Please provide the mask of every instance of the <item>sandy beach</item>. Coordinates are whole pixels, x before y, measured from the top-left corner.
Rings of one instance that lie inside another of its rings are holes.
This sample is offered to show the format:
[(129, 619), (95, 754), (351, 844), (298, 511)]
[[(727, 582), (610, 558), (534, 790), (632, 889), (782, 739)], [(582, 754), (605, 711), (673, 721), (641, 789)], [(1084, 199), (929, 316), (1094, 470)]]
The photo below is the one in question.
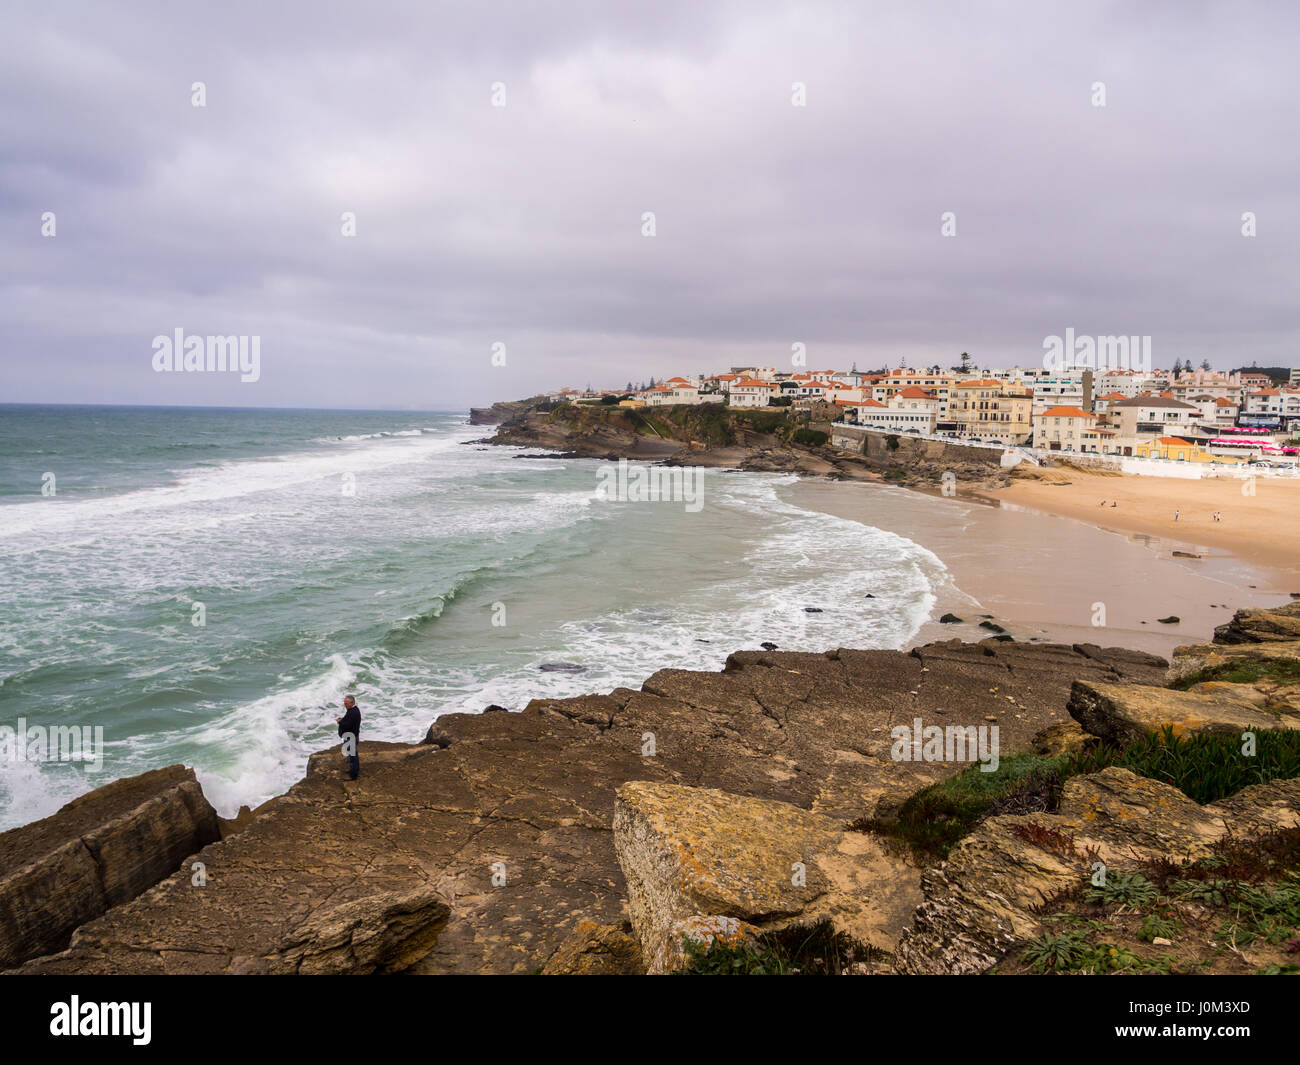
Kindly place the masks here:
[[(1192, 553), (1224, 553), (1290, 574), (1296, 589), (1300, 591), (1300, 481), (1259, 477), (1253, 480), (1254, 495), (1243, 493), (1244, 480), (1230, 478), (1195, 480), (1082, 473), (1076, 470), (1047, 469), (1020, 477), (1008, 488), (981, 494), (1000, 503), (1029, 507), (1127, 533), (1174, 539), (1202, 548)], [(1213, 521), (1214, 512), (1221, 514), (1221, 521)]]
[[(991, 635), (979, 622), (987, 620), (1004, 627), (1016, 640), (1078, 642), (1139, 649), (1166, 656), (1177, 646), (1211, 640), (1215, 626), (1227, 623), (1236, 609), (1289, 603), (1289, 591), (1300, 591), (1300, 577), (1295, 568), (1274, 564), (1286, 557), (1286, 535), (1265, 530), (1254, 536), (1245, 515), (1265, 513), (1243, 508), (1262, 499), (1272, 514), (1292, 504), (1289, 497), (1263, 488), (1255, 500), (1229, 503), (1224, 488), (1240, 490), (1237, 482), (1216, 485), (1133, 478), (1092, 478), (1104, 483), (1105, 495), (1071, 470), (1060, 478), (1073, 480), (1072, 486), (1027, 485), (1010, 500), (945, 497), (879, 485), (805, 480), (784, 490), (796, 505), (881, 527), (926, 547), (945, 563), (951, 581), (935, 590), (937, 601), (912, 645), (956, 637), (971, 641)], [(1160, 521), (1162, 498), (1186, 488), (1217, 488), (1225, 500), (1197, 495), (1206, 514), (1201, 522), (1178, 525), (1190, 538), (1176, 539)], [(1106, 513), (1148, 514), (1149, 527), (1122, 529), (1118, 521), (1096, 524), (1099, 498), (1119, 499), (1120, 506)], [(1226, 528), (1213, 545), (1201, 533), (1213, 508), (1224, 512)], [(1068, 506), (1073, 489), (1077, 515), (1036, 505), (1037, 492), (1058, 506)], [(949, 612), (963, 621), (942, 625), (937, 619)], [(1175, 550), (1201, 558), (1176, 557)]]

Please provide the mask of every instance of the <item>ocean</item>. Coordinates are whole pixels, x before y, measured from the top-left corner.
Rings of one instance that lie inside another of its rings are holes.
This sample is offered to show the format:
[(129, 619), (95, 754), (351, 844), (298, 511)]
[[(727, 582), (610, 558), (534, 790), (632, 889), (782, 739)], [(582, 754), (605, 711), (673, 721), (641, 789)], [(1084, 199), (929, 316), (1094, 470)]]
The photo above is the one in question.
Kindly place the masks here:
[[(16, 757), (0, 758), (0, 830), (48, 815), (73, 797), (115, 779), (178, 762), (194, 766), (207, 797), (224, 817), (281, 793), (302, 777), (308, 756), (333, 744), (342, 695), (354, 692), (363, 713), (362, 739), (415, 742), (440, 714), (632, 686), (664, 667), (718, 670), (730, 652), (771, 641), (785, 650), (906, 647), (951, 579), (937, 555), (899, 534), (798, 506), (787, 475), (699, 470), (702, 504), (602, 498), (602, 461), (537, 457), (537, 452), (476, 444), (493, 429), (468, 425), (465, 413), (97, 407), (3, 405), (0, 416), (0, 726), (103, 727), (103, 766)], [(582, 666), (582, 671), (541, 669), (558, 664)]]

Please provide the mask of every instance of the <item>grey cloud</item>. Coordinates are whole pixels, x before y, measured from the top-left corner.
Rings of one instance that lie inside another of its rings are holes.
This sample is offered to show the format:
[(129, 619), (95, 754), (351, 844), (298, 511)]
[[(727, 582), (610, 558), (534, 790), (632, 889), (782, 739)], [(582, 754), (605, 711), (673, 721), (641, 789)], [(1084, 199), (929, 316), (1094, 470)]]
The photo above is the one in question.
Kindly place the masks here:
[[(951, 362), (964, 349), (989, 366), (1038, 361), (1044, 335), (1063, 332), (1152, 334), (1157, 362), (1208, 357), (1219, 366), (1297, 362), (1297, 77), (1292, 56), (1300, 15), (1280, 5), (947, 5), (598, 3), (458, 5), (9, 5), (0, 47), (0, 322), (0, 400), (459, 407), (565, 384), (608, 383), (758, 359), (775, 365), (803, 340), (815, 365)], [(263, 379), (256, 385), (151, 373), (149, 340), (178, 326), (195, 333), (255, 332), (263, 337)], [(489, 366), (490, 344), (501, 339), (510, 351), (506, 369)], [(39, 236), (43, 210), (58, 212), (58, 237)], [(1241, 212), (1257, 212), (1259, 236), (1240, 236)], [(189, 106), (194, 80), (207, 83), (208, 107)], [(808, 83), (808, 107), (790, 106), (794, 80)], [(656, 212), (657, 236), (639, 236), (641, 212)], [(358, 236), (340, 235), (341, 212), (357, 213)], [(505, 82), (508, 106), (490, 107), (489, 86)], [(939, 235), (943, 211), (956, 212), (958, 236)], [(1106, 82), (1107, 107), (1090, 106), (1092, 82)]]

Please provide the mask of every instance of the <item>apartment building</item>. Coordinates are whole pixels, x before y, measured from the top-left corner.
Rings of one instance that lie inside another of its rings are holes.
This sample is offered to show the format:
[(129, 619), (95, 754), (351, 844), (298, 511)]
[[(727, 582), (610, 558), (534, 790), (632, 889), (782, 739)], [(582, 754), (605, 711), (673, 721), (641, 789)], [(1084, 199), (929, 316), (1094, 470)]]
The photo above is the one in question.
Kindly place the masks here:
[[(1076, 451), (1093, 450), (1086, 443), (1096, 445), (1097, 441), (1095, 430), (1098, 422), (1097, 416), (1072, 405), (1058, 405), (1033, 414), (1033, 446), (1054, 451)], [(1093, 434), (1085, 439), (1085, 431)]]
[(1032, 416), (1033, 394), (1029, 388), (989, 378), (957, 382), (951, 390), (945, 423), (961, 436), (1007, 444), (1024, 444), (1031, 438), (1033, 430)]
[(879, 403), (887, 403), (890, 397), (907, 388), (918, 388), (930, 393), (936, 398), (939, 404), (938, 411), (941, 417), (946, 413), (952, 387), (956, 381), (952, 375), (944, 373), (933, 374), (928, 371), (908, 369), (896, 369), (883, 376), (875, 379), (870, 386), (870, 397)]
[(1217, 371), (1194, 370), (1179, 374), (1168, 386), (1168, 390), (1174, 399), (1186, 402), (1194, 395), (1208, 395), (1214, 398), (1225, 398), (1240, 404), (1244, 390), (1241, 374), (1227, 374)]
[(1108, 410), (1108, 418), (1121, 437), (1136, 439), (1144, 437), (1170, 435), (1175, 432), (1195, 433), (1202, 420), (1201, 411), (1194, 405), (1170, 398), (1154, 395), (1146, 395), (1111, 404)]
[(1114, 369), (1098, 373), (1095, 378), (1095, 390), (1100, 395), (1119, 394), (1125, 398), (1134, 398), (1146, 392), (1158, 392), (1165, 388), (1170, 375), (1162, 372), (1143, 372), (1135, 370)]

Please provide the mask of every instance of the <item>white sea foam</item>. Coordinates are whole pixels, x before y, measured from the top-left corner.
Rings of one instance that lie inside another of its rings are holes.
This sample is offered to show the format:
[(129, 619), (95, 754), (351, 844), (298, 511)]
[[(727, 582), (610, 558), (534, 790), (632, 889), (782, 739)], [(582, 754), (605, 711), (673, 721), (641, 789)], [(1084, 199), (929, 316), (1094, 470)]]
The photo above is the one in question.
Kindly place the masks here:
[(467, 434), (443, 436), (417, 434), (417, 438), (397, 441), (379, 441), (368, 447), (337, 451), (294, 452), (274, 457), (223, 463), (215, 466), (178, 471), (175, 484), (124, 493), (116, 496), (85, 499), (65, 495), (5, 506), (5, 521), (0, 524), (0, 539), (36, 533), (46, 536), (83, 530), (142, 511), (158, 511), (282, 491), (304, 484), (341, 479), (342, 475), (364, 476), (389, 467), (420, 462), (459, 448)]
[[(125, 662), (114, 678), (144, 707), (176, 697), (163, 727), (110, 743), (107, 771), (118, 777), (179, 761), (195, 765), (206, 793), (224, 816), (284, 791), (301, 777), (309, 754), (337, 744), (334, 721), (344, 692), (355, 692), (363, 709), (363, 738), (413, 742), (438, 714), (637, 685), (660, 667), (718, 670), (729, 653), (770, 639), (786, 650), (904, 646), (923, 623), (948, 575), (934, 555), (899, 535), (791, 506), (779, 494), (795, 477), (705, 471), (705, 514), (641, 503), (596, 500), (597, 460), (520, 462), (509, 449), (462, 449), (465, 427), (391, 439), (375, 433), (308, 452), (193, 469), (169, 486), (92, 500), (61, 499), (6, 507), (5, 548), (39, 547), (15, 566), (14, 596), (28, 604), (19, 642), (7, 627), (0, 648), (22, 676), (50, 665)], [(67, 772), (7, 776), (0, 767), (0, 828), (47, 814), (91, 784)], [(249, 701), (240, 656), (244, 612), (250, 625), (284, 647), (265, 652), (275, 689)], [(503, 634), (491, 635), (488, 607), (512, 590), (530, 606)], [(359, 474), (357, 500), (341, 504), (333, 479), (350, 470)], [(208, 636), (190, 627), (191, 606), (207, 600)], [(541, 672), (545, 661), (577, 661), (589, 667), (584, 673)], [(546, 581), (547, 595), (533, 594), (529, 579)]]

